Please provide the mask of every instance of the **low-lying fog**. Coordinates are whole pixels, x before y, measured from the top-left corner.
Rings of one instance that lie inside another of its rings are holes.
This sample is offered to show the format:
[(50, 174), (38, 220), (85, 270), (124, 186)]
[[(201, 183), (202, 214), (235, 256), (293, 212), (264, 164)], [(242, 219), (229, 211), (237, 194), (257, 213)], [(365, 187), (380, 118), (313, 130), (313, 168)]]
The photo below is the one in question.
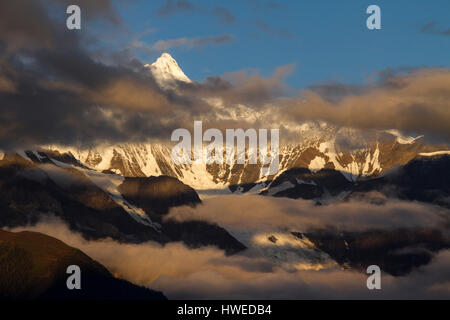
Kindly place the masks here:
[[(350, 202), (317, 207), (312, 201), (285, 199), (252, 195), (222, 195), (205, 199), (197, 208), (183, 207), (172, 209), (166, 218), (180, 221), (191, 220), (203, 220), (221, 225), (250, 249), (233, 256), (226, 256), (223, 251), (213, 247), (191, 249), (180, 243), (171, 243), (164, 246), (153, 242), (138, 244), (124, 244), (108, 239), (100, 241), (86, 241), (80, 234), (70, 231), (62, 221), (51, 217), (41, 220), (37, 225), (12, 229), (12, 231), (30, 230), (44, 233), (57, 238), (74, 247), (78, 248), (107, 267), (115, 276), (162, 291), (170, 299), (248, 299), (359, 298), (377, 299), (382, 298), (450, 298), (450, 250), (442, 250), (434, 254), (430, 263), (415, 269), (406, 276), (396, 277), (382, 272), (382, 290), (368, 290), (366, 286), (367, 275), (362, 271), (344, 269), (323, 253), (318, 255), (318, 260), (307, 261), (308, 255), (295, 255), (296, 251), (315, 252), (307, 240), (295, 242), (291, 236), (290, 231), (306, 232), (313, 229), (327, 229), (341, 231), (387, 230), (425, 228), (440, 230), (448, 240), (450, 227), (450, 213), (447, 209), (415, 202), (389, 201), (382, 206), (363, 202)], [(269, 235), (275, 235), (277, 241), (266, 241)], [(281, 260), (274, 259), (272, 255), (280, 255)]]

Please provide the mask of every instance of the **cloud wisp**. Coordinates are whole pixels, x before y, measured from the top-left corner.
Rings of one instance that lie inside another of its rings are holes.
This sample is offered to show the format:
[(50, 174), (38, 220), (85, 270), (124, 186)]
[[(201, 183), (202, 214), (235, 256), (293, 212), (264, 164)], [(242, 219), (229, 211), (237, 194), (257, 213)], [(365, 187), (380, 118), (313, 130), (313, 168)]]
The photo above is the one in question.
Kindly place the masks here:
[(275, 28), (260, 20), (256, 20), (254, 23), (255, 26), (262, 31), (268, 35), (277, 36), (287, 39), (295, 39), (296, 37), (295, 35), (285, 28)]
[[(144, 64), (134, 57), (125, 60), (120, 63), (104, 63), (98, 51), (89, 51), (88, 44), (97, 41), (87, 33), (69, 32), (65, 26), (65, 22), (56, 20), (48, 14), (47, 1), (18, 1), (7, 6), (7, 10), (0, 10), (0, 19), (3, 26), (0, 32), (0, 98), (2, 102), (0, 120), (0, 148), (5, 149), (26, 147), (45, 144), (78, 144), (85, 145), (106, 142), (121, 142), (144, 141), (150, 138), (159, 138), (168, 139), (171, 131), (181, 126), (187, 112), (192, 116), (206, 108), (206, 104), (199, 99), (178, 96), (161, 90)], [(119, 20), (112, 4), (108, 2), (104, 7), (112, 10), (94, 10), (97, 6), (86, 4), (94, 8), (90, 14), (95, 21), (99, 19), (115, 23)], [(203, 40), (194, 41), (194, 45), (207, 44)], [(25, 11), (28, 18), (20, 20)], [(112, 53), (106, 50), (103, 54), (107, 56)]]
[[(427, 68), (379, 73), (380, 80), (374, 84), (355, 86), (335, 83), (307, 88), (296, 96), (284, 80), (295, 69), (293, 64), (279, 67), (270, 76), (262, 76), (257, 72), (239, 71), (208, 78), (204, 82), (180, 83), (178, 90), (162, 90), (144, 64), (134, 55), (115, 52), (112, 48), (92, 49), (92, 45), (100, 41), (90, 33), (69, 32), (65, 27), (65, 21), (56, 19), (45, 1), (21, 1), (0, 4), (0, 129), (0, 149), (10, 149), (52, 144), (88, 146), (104, 143), (141, 142), (151, 139), (168, 140), (172, 131), (177, 128), (191, 128), (193, 120), (203, 120), (205, 127), (224, 128), (280, 128), (282, 137), (298, 137), (299, 132), (283, 132), (284, 128), (294, 128), (303, 122), (320, 120), (341, 126), (363, 129), (398, 129), (406, 133), (423, 134), (449, 141), (450, 135), (450, 70), (445, 68)], [(210, 45), (222, 45), (233, 41), (233, 35), (225, 34), (217, 36), (161, 40), (149, 45), (136, 37), (133, 50), (165, 51), (175, 48), (195, 49)], [(120, 28), (122, 20), (111, 1), (103, 0), (98, 5), (85, 1), (90, 8), (87, 23), (101, 21), (109, 23), (112, 28)], [(55, 4), (63, 7), (68, 1), (60, 0)], [(143, 35), (155, 31), (149, 28)]]
[(157, 14), (162, 17), (166, 17), (177, 13), (186, 12), (190, 12), (194, 11), (197, 7), (194, 4), (187, 0), (164, 0), (164, 4), (157, 10)]
[[(307, 90), (302, 91), (298, 97), (285, 99), (279, 113), (284, 115), (283, 119), (293, 119), (300, 122), (314, 119), (318, 119), (342, 126), (364, 129), (383, 129), (396, 128), (408, 133), (415, 132), (443, 138), (448, 140), (450, 136), (450, 99), (450, 70), (445, 68), (424, 68), (407, 73), (397, 74), (385, 79), (383, 83), (372, 86), (359, 88), (360, 93), (345, 95), (338, 101), (334, 103), (321, 96), (317, 91)], [(352, 91), (350, 87), (341, 87), (340, 90), (347, 90)]]
[(437, 35), (446, 36), (450, 36), (450, 27), (449, 29), (445, 29), (439, 28), (438, 23), (434, 21), (432, 21), (424, 25), (420, 30), (420, 32), (425, 33)]
[(229, 25), (234, 23), (237, 22), (237, 18), (226, 8), (221, 6), (217, 6), (212, 10), (211, 14), (218, 19), (218, 21), (224, 24)]
[[(126, 244), (107, 239), (100, 241), (87, 241), (78, 234), (71, 231), (61, 221), (51, 218), (42, 220), (37, 225), (13, 229), (12, 231), (30, 230), (44, 233), (57, 238), (72, 246), (80, 249), (107, 267), (115, 276), (162, 291), (171, 299), (388, 299), (397, 298), (418, 299), (422, 298), (448, 299), (450, 295), (450, 283), (444, 279), (450, 279), (450, 250), (439, 252), (430, 263), (404, 277), (393, 277), (387, 274), (382, 273), (382, 291), (369, 291), (366, 287), (367, 274), (351, 270), (342, 270), (335, 266), (318, 271), (308, 270), (285, 270), (271, 260), (250, 252), (232, 256), (225, 256), (224, 252), (212, 247), (190, 249), (179, 243), (172, 243), (164, 246), (151, 242), (140, 244)], [(233, 202), (226, 198), (227, 210), (223, 209), (222, 200), (214, 200), (208, 203), (196, 213), (195, 218), (213, 219), (235, 228), (256, 228), (277, 227), (284, 223), (301, 222), (292, 218), (299, 213), (291, 203), (275, 211), (278, 200), (273, 198), (263, 202), (255, 208), (253, 199), (241, 196), (238, 205), (229, 207)], [(410, 204), (409, 208), (397, 208), (395, 203), (389, 212), (377, 218), (370, 212), (358, 211), (362, 217), (358, 218), (356, 212), (344, 213), (348, 207), (337, 208), (337, 219), (319, 209), (308, 215), (305, 211), (305, 217), (301, 223), (313, 225), (323, 219), (325, 224), (342, 219), (347, 228), (356, 230), (361, 226), (360, 221), (366, 220), (365, 225), (388, 227), (392, 222), (405, 223), (410, 226), (417, 224), (422, 226), (433, 225), (438, 221), (428, 215), (420, 217), (420, 213), (428, 213), (425, 209)], [(221, 212), (209, 211), (211, 216), (207, 218), (204, 209), (219, 209), (222, 203)], [(413, 221), (406, 222), (404, 210), (410, 210), (409, 218)], [(220, 217), (225, 211), (234, 217)], [(396, 220), (395, 215), (402, 215), (402, 222)], [(266, 208), (272, 199), (274, 204)], [(386, 209), (377, 209), (379, 213)], [(248, 200), (248, 205), (241, 206)], [(306, 204), (299, 203), (301, 208)], [(278, 215), (278, 222), (274, 219)]]
[(423, 227), (441, 229), (441, 226), (449, 226), (448, 209), (419, 203), (396, 200), (388, 201), (386, 205), (380, 206), (364, 202), (346, 202), (324, 206), (316, 206), (314, 201), (298, 200), (283, 198), (265, 197), (257, 195), (226, 195), (205, 200), (202, 205), (195, 208), (181, 207), (172, 209), (166, 219), (172, 219), (176, 221), (203, 220), (212, 223), (217, 223), (227, 229), (239, 232), (252, 230), (269, 232), (276, 230), (286, 230), (306, 232), (310, 230), (322, 228), (330, 228), (342, 231), (363, 231), (380, 229), (385, 230), (392, 230), (400, 228), (418, 228)]
[(151, 47), (152, 50), (162, 52), (167, 51), (175, 47), (180, 47), (188, 49), (197, 49), (209, 45), (219, 45), (229, 43), (233, 41), (233, 36), (229, 34), (224, 34), (222, 35), (205, 37), (191, 38), (181, 38), (166, 40), (160, 40), (153, 44)]

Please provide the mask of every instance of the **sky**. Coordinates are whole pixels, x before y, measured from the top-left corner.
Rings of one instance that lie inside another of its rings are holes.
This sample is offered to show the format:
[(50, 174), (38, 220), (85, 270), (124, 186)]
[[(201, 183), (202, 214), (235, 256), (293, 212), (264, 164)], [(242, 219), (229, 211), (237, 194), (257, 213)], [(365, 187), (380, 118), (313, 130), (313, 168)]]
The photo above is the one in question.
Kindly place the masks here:
[[(103, 143), (140, 142), (153, 139), (166, 141), (177, 128), (191, 128), (194, 120), (202, 120), (205, 128), (281, 128), (283, 139), (297, 141), (301, 124), (307, 121), (323, 121), (333, 125), (366, 130), (400, 130), (403, 134), (422, 135), (433, 141), (446, 142), (450, 137), (450, 62), (448, 58), (450, 49), (449, 1), (439, 1), (291, 1), (248, 0), (234, 1), (164, 0), (76, 0), (81, 12), (81, 30), (67, 29), (67, 7), (73, 4), (73, 0), (16, 0), (0, 2), (0, 149), (25, 148), (47, 144), (91, 146)], [(194, 82), (177, 84), (176, 90), (163, 89), (145, 65), (156, 60), (163, 52), (169, 52)], [(368, 30), (366, 26), (366, 8), (375, 2), (381, 7), (381, 30)]]
[[(340, 82), (348, 84), (361, 84), (370, 81), (376, 72), (390, 68), (449, 67), (450, 37), (450, 2), (446, 0), (421, 1), (417, 0), (377, 1), (332, 1), (328, 0), (314, 1), (287, 1), (239, 0), (217, 1), (189, 0), (125, 1), (117, 3), (127, 28), (138, 34), (148, 32), (138, 39), (151, 47), (157, 42), (178, 39), (206, 39), (204, 45), (187, 42), (183, 45), (155, 48), (155, 52), (139, 53), (142, 60), (152, 62), (161, 52), (166, 51), (173, 55), (187, 75), (194, 80), (201, 81), (208, 77), (244, 69), (257, 71), (266, 76), (271, 74), (275, 68), (284, 65), (295, 64), (295, 70), (285, 81), (293, 88), (301, 88), (331, 82)], [(366, 7), (376, 3), (381, 9), (382, 30), (368, 30), (366, 26)]]
[[(37, 150), (42, 146), (54, 145), (87, 148), (118, 143), (168, 141), (177, 128), (191, 128), (194, 121), (203, 120), (203, 128), (281, 129), (281, 137), (298, 143), (301, 133), (299, 127), (306, 121), (324, 121), (334, 125), (370, 131), (398, 129), (405, 133), (430, 137), (448, 145), (450, 140), (450, 0), (327, 1), (203, 0), (0, 0), (0, 150)], [(137, 283), (136, 275), (158, 274), (161, 270), (149, 271), (155, 256), (176, 266), (166, 255), (178, 257), (180, 268), (191, 268), (182, 279), (166, 265), (162, 265), (169, 278), (160, 278), (159, 288), (177, 298), (185, 286), (202, 297), (211, 297), (215, 288), (224, 289), (214, 297), (238, 297), (247, 288), (246, 296), (268, 298), (264, 294), (297, 292), (305, 279), (293, 281), (297, 275), (280, 271), (265, 272), (259, 282), (253, 281), (261, 272), (248, 269), (259, 261), (230, 261), (237, 266), (231, 269), (233, 285), (226, 278), (229, 267), (223, 253), (208, 249), (201, 251), (175, 246), (164, 252), (160, 246), (90, 243), (60, 227), (49, 225), (45, 230), (70, 244), (81, 248), (115, 272)], [(449, 296), (448, 287), (441, 279), (449, 279), (450, 254), (447, 250), (429, 265), (427, 271), (412, 274), (415, 280), (399, 278), (387, 297)], [(189, 77), (199, 82), (177, 84), (176, 90), (161, 88), (144, 64), (153, 62), (163, 51), (172, 54)], [(358, 226), (378, 220), (380, 206), (376, 205), (349, 208), (349, 204), (338, 205), (342, 212), (339, 216), (325, 207), (308, 205), (306, 213), (330, 213), (328, 219), (355, 222), (354, 215), (365, 211)], [(288, 201), (275, 198), (262, 201), (258, 198), (259, 210), (246, 210), (268, 216), (260, 220), (248, 215), (249, 221), (268, 221), (297, 222)], [(245, 226), (241, 212), (243, 204), (231, 197), (208, 203), (208, 213), (215, 213), (231, 225)], [(412, 203), (394, 203), (392, 220), (400, 222), (395, 214), (406, 205), (410, 218), (400, 220), (407, 225), (422, 222), (443, 225), (443, 221), (428, 219), (435, 209)], [(341, 297), (341, 285), (365, 282), (344, 277), (345, 273), (338, 270), (309, 287), (321, 289), (330, 284), (336, 288), (327, 297)], [(82, 7), (82, 30), (66, 30), (66, 6), (75, 3)], [(381, 6), (382, 30), (366, 29), (366, 8), (373, 3)], [(279, 201), (287, 202), (285, 219), (280, 219)], [(131, 252), (135, 258), (136, 265), (122, 264)], [(285, 96), (285, 81), (292, 89), (304, 89)], [(197, 266), (212, 265), (214, 273), (205, 273)], [(190, 213), (196, 217), (211, 217), (200, 209)], [(306, 214), (300, 218), (312, 221), (322, 215)], [(359, 289), (352, 288), (351, 297), (361, 297)], [(239, 70), (250, 70), (261, 75), (242, 74)], [(242, 200), (256, 208), (246, 196)], [(227, 214), (233, 207), (237, 208), (234, 215)], [(374, 81), (376, 73), (383, 78)]]

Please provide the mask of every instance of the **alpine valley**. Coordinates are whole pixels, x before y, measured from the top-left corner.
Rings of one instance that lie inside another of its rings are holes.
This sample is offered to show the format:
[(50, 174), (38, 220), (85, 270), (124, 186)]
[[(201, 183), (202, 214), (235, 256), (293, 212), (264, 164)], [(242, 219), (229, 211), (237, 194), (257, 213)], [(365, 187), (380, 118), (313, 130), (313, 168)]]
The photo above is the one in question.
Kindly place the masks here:
[[(260, 164), (174, 164), (171, 157), (172, 144), (160, 142), (125, 143), (114, 145), (107, 144), (89, 147), (48, 145), (30, 150), (0, 152), (0, 227), (13, 228), (34, 225), (47, 216), (59, 218), (87, 240), (99, 240), (109, 238), (119, 242), (137, 244), (151, 241), (163, 244), (181, 242), (191, 249), (213, 246), (222, 250), (228, 255), (237, 255), (253, 250), (287, 270), (300, 268), (317, 270), (332, 265), (359, 270), (370, 264), (380, 265), (383, 271), (396, 276), (408, 274), (416, 267), (428, 264), (436, 252), (450, 248), (449, 236), (437, 229), (399, 229), (392, 232), (377, 230), (342, 232), (329, 228), (309, 230), (287, 229), (248, 234), (235, 231), (217, 223), (196, 219), (181, 221), (166, 218), (172, 209), (195, 208), (212, 198), (227, 195), (270, 197), (308, 200), (319, 206), (356, 201), (362, 201), (381, 206), (391, 199), (424, 203), (446, 210), (450, 208), (450, 152), (448, 145), (428, 144), (423, 136), (413, 137), (405, 136), (395, 129), (366, 131), (336, 126), (323, 122), (307, 122), (297, 125), (297, 139), (280, 146), (278, 174), (262, 177)], [(193, 83), (168, 53), (164, 53), (155, 63), (145, 66), (153, 75), (161, 90), (176, 90), (180, 85)], [(236, 118), (258, 112), (241, 106), (227, 117)], [(89, 259), (90, 264), (106, 277), (110, 276), (108, 272)], [(213, 101), (210, 106), (221, 111), (221, 102)], [(405, 248), (422, 247), (420, 252)], [(27, 237), (39, 237), (31, 234), (23, 234)], [(1, 237), (13, 237), (6, 233)]]

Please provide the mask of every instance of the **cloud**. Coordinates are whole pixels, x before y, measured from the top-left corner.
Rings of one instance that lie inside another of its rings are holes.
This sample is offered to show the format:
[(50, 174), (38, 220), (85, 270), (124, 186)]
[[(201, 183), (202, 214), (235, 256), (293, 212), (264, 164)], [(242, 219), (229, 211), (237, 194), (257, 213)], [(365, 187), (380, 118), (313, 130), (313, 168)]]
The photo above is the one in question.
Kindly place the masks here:
[(283, 96), (288, 89), (283, 80), (292, 73), (295, 67), (294, 63), (284, 66), (278, 67), (270, 76), (266, 77), (261, 76), (258, 72), (252, 72), (249, 70), (244, 70), (226, 73), (220, 77), (209, 77), (202, 83), (197, 83), (185, 85), (181, 88), (181, 92), (186, 95), (199, 95), (206, 98), (219, 98), (225, 106), (231, 108), (236, 105), (243, 104), (255, 109), (263, 108), (267, 104), (274, 102), (279, 97)]
[(15, 83), (9, 79), (5, 77), (0, 77), (0, 92), (5, 93), (13, 93), (17, 92), (17, 88)]
[[(259, 104), (281, 93), (285, 87), (281, 82), (293, 67), (289, 66), (278, 68), (271, 77), (267, 78), (245, 72), (232, 73), (209, 80), (205, 84), (197, 83), (182, 88), (177, 92), (169, 92), (161, 90), (144, 64), (135, 58), (124, 57), (109, 59), (110, 52), (91, 52), (84, 47), (82, 38), (77, 34), (61, 30), (52, 34), (52, 48), (42, 48), (40, 44), (26, 48), (17, 48), (11, 53), (4, 47), (0, 47), (0, 93), (4, 110), (0, 116), (0, 123), (2, 127), (0, 134), (0, 148), (5, 149), (50, 144), (77, 145), (81, 147), (91, 146), (104, 142), (112, 143), (123, 142), (146, 141), (151, 138), (168, 140), (174, 128), (189, 128), (195, 119), (209, 119), (215, 122), (216, 112), (204, 98), (219, 97), (232, 108), (239, 103)], [(187, 39), (170, 43), (160, 42), (158, 46), (162, 50), (172, 45), (182, 45), (192, 47), (227, 41), (232, 37), (225, 35), (218, 37)], [(245, 121), (238, 119), (238, 125)]]
[(134, 71), (130, 68), (109, 66), (95, 62), (84, 52), (76, 48), (63, 48), (34, 54), (29, 62), (20, 61), (20, 55), (12, 55), (6, 58), (6, 62), (15, 72), (4, 76), (7, 80), (2, 82), (1, 99), (3, 104), (0, 123), (3, 128), (0, 138), (0, 145), (4, 148), (36, 144), (57, 143), (63, 144), (123, 140), (143, 139), (146, 135), (153, 136), (158, 134), (158, 128), (165, 132), (157, 120), (149, 121), (156, 114), (163, 116), (169, 111), (177, 108), (177, 103), (161, 92), (146, 70)]
[[(177, 128), (191, 128), (194, 120), (204, 120), (205, 127), (224, 128), (294, 128), (303, 121), (322, 120), (339, 125), (364, 129), (395, 129), (447, 139), (450, 135), (449, 95), (450, 71), (444, 68), (386, 70), (379, 73), (379, 81), (374, 84), (355, 86), (333, 83), (306, 88), (297, 96), (292, 95), (293, 90), (286, 85), (285, 78), (294, 70), (294, 65), (281, 66), (268, 76), (263, 76), (254, 71), (244, 70), (207, 78), (204, 82), (180, 83), (177, 92), (160, 89), (143, 62), (131, 53), (135, 50), (165, 51), (177, 47), (190, 49), (227, 43), (233, 40), (233, 36), (226, 34), (218, 36), (162, 40), (148, 46), (136, 37), (135, 47), (126, 52), (117, 52), (103, 43), (86, 28), (84, 33), (68, 31), (65, 27), (65, 15), (57, 16), (52, 10), (61, 9), (68, 2), (61, 0), (50, 8), (47, 1), (20, 1), (0, 4), (0, 96), (2, 102), (0, 117), (0, 149), (28, 148), (37, 145), (58, 144), (85, 147), (101, 143), (140, 142), (150, 139), (168, 140), (172, 131)], [(122, 30), (121, 19), (112, 3), (105, 0), (95, 3), (86, 0), (79, 4), (90, 10), (86, 23), (107, 22), (113, 30)], [(298, 132), (281, 131), (282, 137), (298, 137)], [(149, 28), (146, 33), (155, 31)]]
[(233, 14), (227, 9), (224, 7), (220, 6), (216, 6), (213, 10), (211, 14), (217, 18), (218, 18), (219, 21), (224, 24), (232, 24), (236, 22), (237, 20)]
[(144, 51), (148, 51), (150, 47), (148, 43), (141, 40), (141, 38), (149, 34), (156, 32), (156, 28), (148, 28), (143, 31), (134, 35), (131, 40), (127, 42), (127, 46), (134, 50), (140, 50), (144, 49)]
[(352, 95), (359, 96), (364, 94), (376, 88), (386, 88), (391, 86), (396, 87), (395, 81), (391, 81), (395, 77), (402, 74), (415, 72), (421, 69), (417, 67), (399, 66), (401, 67), (389, 68), (374, 72), (372, 76), (368, 78), (369, 84), (364, 84), (350, 85), (335, 81), (329, 81), (316, 85), (312, 85), (307, 88), (320, 95), (324, 99), (331, 103), (336, 103), (340, 101), (344, 98)]
[(272, 272), (272, 265), (260, 257), (250, 258), (242, 255), (227, 257), (224, 252), (213, 247), (205, 247), (197, 249), (190, 249), (181, 243), (170, 243), (163, 246), (155, 242), (151, 242), (140, 244), (121, 244), (110, 239), (98, 241), (87, 241), (80, 234), (70, 231), (65, 223), (56, 218), (48, 217), (43, 219), (36, 226), (20, 227), (10, 230), (15, 232), (26, 230), (44, 233), (59, 239), (69, 245), (80, 249), (104, 265), (114, 274), (139, 284), (149, 286), (162, 275), (174, 278), (182, 278), (197, 272), (206, 272), (210, 269), (216, 269), (230, 275), (238, 270), (260, 273)]
[(442, 68), (423, 68), (407, 73), (397, 74), (386, 78), (382, 83), (374, 86), (370, 85), (364, 88), (358, 88), (359, 93), (355, 93), (354, 88), (342, 86), (338, 88), (340, 92), (346, 91), (353, 94), (340, 95), (339, 101), (327, 99), (322, 96), (315, 90), (305, 89), (298, 97), (286, 99), (280, 103), (279, 113), (284, 115), (280, 121), (291, 119), (296, 121), (321, 120), (341, 126), (365, 129), (384, 129), (395, 128), (408, 133), (419, 133), (446, 139), (450, 139), (450, 99), (450, 69)]
[(438, 23), (434, 21), (432, 21), (424, 25), (420, 30), (420, 32), (425, 33), (437, 35), (448, 36), (450, 36), (450, 29), (443, 29), (438, 27)]
[[(68, 31), (64, 22), (51, 18), (45, 1), (27, 1), (23, 3), (19, 1), (5, 7), (0, 12), (0, 19), (2, 26), (0, 33), (0, 98), (2, 102), (0, 118), (0, 149), (10, 149), (47, 144), (93, 145), (103, 142), (119, 142), (146, 141), (149, 137), (168, 139), (170, 132), (184, 124), (188, 112), (192, 117), (206, 108), (206, 103), (195, 97), (180, 97), (161, 90), (144, 64), (135, 58), (122, 59), (121, 63), (102, 61), (103, 54), (108, 57), (111, 53), (107, 48), (102, 52), (89, 50), (87, 46), (93, 39), (89, 32), (81, 33)], [(102, 11), (100, 6), (86, 4), (92, 10), (91, 15), (97, 19), (116, 20), (112, 5), (106, 5)], [(202, 44), (202, 39), (194, 42), (197, 46)], [(29, 18), (20, 20), (24, 12)], [(8, 18), (17, 15), (16, 20)]]
[(162, 40), (157, 41), (152, 44), (141, 40), (141, 37), (156, 31), (152, 28), (134, 36), (132, 40), (127, 42), (126, 44), (128, 48), (135, 52), (152, 55), (156, 53), (160, 53), (168, 51), (173, 48), (180, 47), (186, 49), (197, 49), (201, 48), (205, 46), (220, 45), (228, 43), (231, 43), (234, 39), (233, 35), (225, 34), (214, 36), (201, 37), (191, 38), (186, 37), (174, 39)]
[(407, 277), (395, 277), (382, 273), (382, 289), (372, 291), (367, 289), (366, 285), (367, 275), (347, 270), (332, 269), (319, 271), (311, 271), (305, 270), (291, 273), (280, 270), (270, 273), (251, 273), (243, 271), (237, 272), (231, 278), (214, 271), (193, 273), (182, 279), (176, 279), (166, 276), (161, 276), (154, 284), (157, 289), (162, 290), (172, 299), (282, 299), (290, 300), (307, 299), (336, 299), (340, 300), (351, 299), (448, 299), (450, 292), (450, 284), (447, 280), (450, 275), (448, 268), (450, 264), (450, 251), (446, 250), (438, 254), (432, 263), (411, 274)]
[(154, 51), (162, 51), (160, 52), (166, 51), (174, 47), (183, 47), (189, 49), (195, 49), (200, 48), (204, 46), (211, 45), (219, 45), (231, 42), (233, 41), (233, 36), (228, 34), (224, 34), (222, 35), (205, 37), (191, 38), (182, 38), (166, 40), (160, 40), (151, 46)]
[(288, 39), (292, 39), (296, 38), (296, 36), (288, 30), (285, 28), (276, 28), (269, 25), (260, 20), (255, 20), (254, 24), (257, 28), (269, 35), (282, 37)]
[(165, 1), (164, 5), (160, 7), (157, 11), (158, 15), (163, 17), (165, 16), (169, 16), (176, 13), (183, 12), (187, 12), (192, 11), (196, 9), (196, 6), (189, 1), (185, 0), (165, 0)]
[(328, 102), (333, 103), (337, 103), (345, 97), (352, 95), (360, 95), (367, 92), (368, 88), (364, 86), (358, 85), (349, 85), (334, 81), (330, 81), (319, 85), (312, 85), (307, 88), (315, 93), (316, 93)]
[[(65, 28), (66, 8), (73, 2), (69, 0), (58, 0), (54, 2), (52, 7), (45, 6), (45, 1), (41, 0), (32, 1), (24, 0), (18, 0), (16, 1), (2, 1), (0, 4), (0, 39), (5, 39), (9, 48), (18, 48), (41, 47), (48, 48), (55, 45), (55, 34)], [(81, 0), (76, 3), (82, 8), (83, 22), (84, 26), (92, 20), (99, 20), (106, 21), (113, 25), (121, 25), (123, 21), (112, 2), (108, 0), (91, 1), (87, 0)], [(57, 10), (60, 14), (56, 15), (60, 20), (51, 20), (50, 14)], [(65, 41), (71, 41), (70, 37)]]
[(239, 232), (254, 230), (255, 231), (273, 232), (277, 230), (287, 230), (305, 232), (310, 230), (328, 227), (342, 231), (364, 231), (377, 229), (390, 230), (401, 228), (414, 228), (425, 227), (441, 229), (441, 226), (448, 225), (449, 221), (447, 217), (448, 209), (419, 203), (393, 200), (381, 206), (363, 202), (346, 202), (324, 206), (316, 206), (313, 201), (268, 197), (256, 195), (248, 195), (244, 197), (239, 195), (227, 195), (204, 200), (202, 205), (193, 208), (185, 207), (173, 208), (165, 219), (173, 219), (177, 221), (202, 220), (213, 223), (217, 223), (228, 230)]
[[(0, 20), (3, 26), (0, 32), (0, 98), (2, 102), (0, 118), (0, 149), (32, 148), (38, 145), (58, 144), (88, 147), (102, 143), (141, 142), (150, 139), (168, 140), (172, 131), (178, 128), (189, 128), (195, 119), (215, 119), (215, 111), (204, 99), (212, 96), (217, 91), (228, 100), (237, 92), (239, 98), (235, 98), (229, 102), (255, 101), (261, 93), (257, 87), (263, 86), (262, 90), (273, 92), (280, 90), (276, 83), (280, 76), (265, 81), (263, 77), (248, 75), (236, 75), (234, 83), (227, 79), (218, 81), (227, 83), (227, 88), (196, 84), (179, 92), (161, 90), (149, 71), (139, 59), (126, 53), (116, 52), (109, 47), (93, 50), (89, 49), (91, 44), (99, 44), (98, 40), (88, 30), (82, 33), (66, 30), (65, 21), (56, 20), (49, 13), (46, 1), (26, 2), (5, 7), (0, 13)], [(207, 45), (231, 42), (234, 37), (226, 35), (198, 38), (184, 38), (157, 42), (152, 49), (163, 50), (177, 46), (196, 48)], [(105, 5), (112, 10), (101, 11), (99, 7), (93, 6), (92, 19), (100, 19), (112, 22), (117, 20), (112, 5)], [(28, 21), (10, 20), (7, 15), (20, 16), (21, 10), (31, 17)], [(245, 83), (243, 88), (235, 87)], [(152, 28), (145, 32), (154, 32)]]
[(448, 299), (450, 295), (450, 284), (446, 279), (450, 279), (450, 250), (442, 251), (435, 256), (431, 263), (413, 272), (405, 277), (393, 277), (382, 272), (382, 291), (371, 291), (366, 288), (366, 274), (349, 270), (342, 270), (334, 267), (318, 271), (306, 270), (290, 272), (281, 269), (265, 258), (244, 254), (225, 257), (224, 252), (211, 247), (190, 250), (180, 243), (172, 243), (164, 246), (151, 242), (140, 244), (124, 244), (108, 239), (100, 241), (87, 241), (78, 234), (70, 231), (66, 225), (57, 220), (50, 219), (42, 221), (33, 227), (16, 228), (11, 231), (29, 230), (44, 233), (57, 238), (69, 245), (80, 249), (90, 256), (104, 265), (116, 276), (144, 286), (163, 291), (170, 299), (393, 299)]

